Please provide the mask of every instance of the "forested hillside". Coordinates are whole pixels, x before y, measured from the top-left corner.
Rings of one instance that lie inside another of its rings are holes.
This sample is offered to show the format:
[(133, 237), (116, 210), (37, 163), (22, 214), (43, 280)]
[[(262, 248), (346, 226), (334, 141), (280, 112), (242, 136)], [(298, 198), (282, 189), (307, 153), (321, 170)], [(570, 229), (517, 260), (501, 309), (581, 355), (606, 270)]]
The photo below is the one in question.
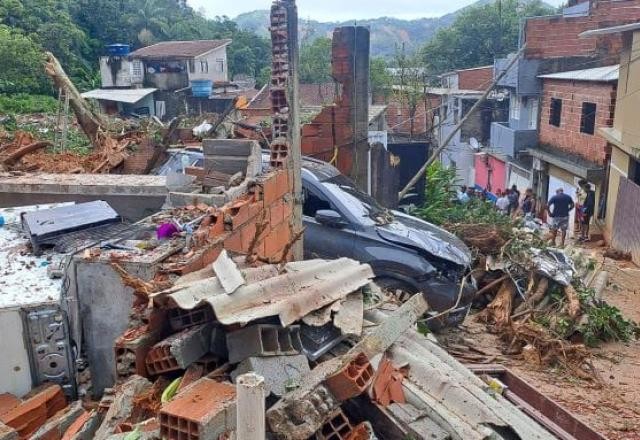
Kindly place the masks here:
[(99, 86), (99, 78), (97, 74), (98, 58), (104, 51), (104, 45), (114, 43), (130, 43), (134, 49), (163, 40), (178, 40), (232, 38), (233, 42), (228, 51), (231, 74), (244, 73), (263, 77), (270, 60), (270, 44), (268, 40), (249, 31), (240, 30), (235, 23), (225, 18), (207, 19), (197, 13), (182, 0), (0, 0), (0, 57), (2, 64), (0, 71), (0, 93), (51, 93), (50, 85), (43, 73), (42, 58), (44, 50), (54, 52), (79, 88), (86, 89)]

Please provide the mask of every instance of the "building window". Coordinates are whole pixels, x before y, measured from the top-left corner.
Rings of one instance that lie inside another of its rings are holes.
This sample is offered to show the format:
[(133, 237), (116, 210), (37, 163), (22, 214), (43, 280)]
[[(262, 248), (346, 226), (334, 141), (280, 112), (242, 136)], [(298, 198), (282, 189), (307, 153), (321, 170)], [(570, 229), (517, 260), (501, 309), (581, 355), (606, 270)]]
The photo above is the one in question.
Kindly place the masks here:
[(224, 72), (224, 60), (220, 59), (218, 59), (216, 60), (217, 70), (219, 72)]
[(191, 73), (195, 73), (195, 60), (191, 59), (188, 61), (189, 67), (189, 72)]
[(561, 122), (562, 104), (562, 100), (555, 98), (551, 98), (550, 107), (550, 111), (549, 124), (560, 128)]
[(521, 109), (521, 105), (520, 98), (516, 97), (512, 97), (510, 101), (511, 119), (518, 120), (520, 119)]
[(580, 131), (584, 133), (593, 135), (595, 131), (596, 107), (596, 103), (584, 102), (583, 101), (582, 108)]
[(142, 62), (140, 61), (133, 61), (132, 64), (132, 76), (135, 78), (141, 78), (142, 76)]
[(204, 73), (208, 73), (208, 61), (206, 60), (201, 60), (200, 62), (201, 72)]

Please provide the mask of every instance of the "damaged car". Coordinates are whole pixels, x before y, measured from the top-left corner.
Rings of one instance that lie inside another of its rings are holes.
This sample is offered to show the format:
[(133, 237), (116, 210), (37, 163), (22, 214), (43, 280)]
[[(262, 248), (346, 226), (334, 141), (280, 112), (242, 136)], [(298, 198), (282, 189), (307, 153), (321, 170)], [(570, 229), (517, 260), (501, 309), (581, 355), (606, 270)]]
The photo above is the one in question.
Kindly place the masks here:
[[(431, 329), (458, 324), (463, 321), (471, 306), (476, 291), (474, 279), (469, 276), (472, 257), (470, 251), (463, 242), (452, 234), (434, 225), (399, 211), (386, 209), (370, 196), (356, 188), (355, 184), (331, 165), (305, 156), (302, 166), (304, 241), (305, 258), (332, 258), (347, 257), (371, 265), (376, 275), (377, 284), (402, 300), (411, 295), (421, 292), (425, 294), (431, 309), (428, 324)], [(180, 171), (184, 165), (202, 166), (203, 158), (201, 151), (187, 150), (173, 150), (169, 160), (160, 169), (158, 174)], [(269, 166), (269, 154), (264, 154), (263, 159), (264, 168)]]

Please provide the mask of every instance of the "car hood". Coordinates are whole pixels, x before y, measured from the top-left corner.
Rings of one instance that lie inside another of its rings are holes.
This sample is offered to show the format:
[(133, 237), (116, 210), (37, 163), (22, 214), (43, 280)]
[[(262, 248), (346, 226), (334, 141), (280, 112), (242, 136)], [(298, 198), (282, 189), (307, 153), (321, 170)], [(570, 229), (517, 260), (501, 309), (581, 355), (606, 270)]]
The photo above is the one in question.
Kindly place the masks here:
[(408, 246), (422, 250), (437, 257), (462, 266), (469, 266), (472, 259), (471, 252), (463, 242), (455, 236), (441, 228), (422, 220), (394, 210), (393, 213), (395, 218), (393, 222), (385, 225), (381, 225), (376, 227), (378, 234), (384, 239), (401, 245)]

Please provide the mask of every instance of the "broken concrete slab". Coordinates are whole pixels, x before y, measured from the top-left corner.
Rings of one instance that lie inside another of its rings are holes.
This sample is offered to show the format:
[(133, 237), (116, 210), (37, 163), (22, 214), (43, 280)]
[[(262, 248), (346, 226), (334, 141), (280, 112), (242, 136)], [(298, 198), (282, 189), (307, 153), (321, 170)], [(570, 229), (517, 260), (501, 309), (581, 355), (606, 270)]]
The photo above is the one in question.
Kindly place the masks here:
[(246, 284), (244, 277), (236, 264), (227, 254), (226, 250), (223, 250), (214, 262), (212, 266), (216, 276), (227, 294), (231, 294), (237, 290), (241, 286)]
[(145, 378), (135, 375), (130, 377), (128, 381), (119, 386), (115, 397), (104, 417), (104, 420), (99, 428), (95, 433), (94, 440), (105, 440), (114, 433), (115, 428), (121, 423), (128, 419), (132, 413), (136, 396), (148, 391), (152, 388), (152, 384)]
[(248, 372), (254, 372), (264, 378), (266, 387), (267, 394), (272, 393), (279, 397), (288, 391), (297, 388), (300, 384), (301, 377), (310, 371), (308, 360), (305, 355), (289, 355), (287, 356), (257, 357), (250, 357), (242, 361), (238, 366), (231, 374), (231, 379), (235, 382), (237, 377)]
[(360, 336), (362, 333), (364, 306), (363, 293), (359, 291), (348, 295), (343, 302), (342, 300), (333, 320), (334, 326), (340, 329), (344, 335)]

